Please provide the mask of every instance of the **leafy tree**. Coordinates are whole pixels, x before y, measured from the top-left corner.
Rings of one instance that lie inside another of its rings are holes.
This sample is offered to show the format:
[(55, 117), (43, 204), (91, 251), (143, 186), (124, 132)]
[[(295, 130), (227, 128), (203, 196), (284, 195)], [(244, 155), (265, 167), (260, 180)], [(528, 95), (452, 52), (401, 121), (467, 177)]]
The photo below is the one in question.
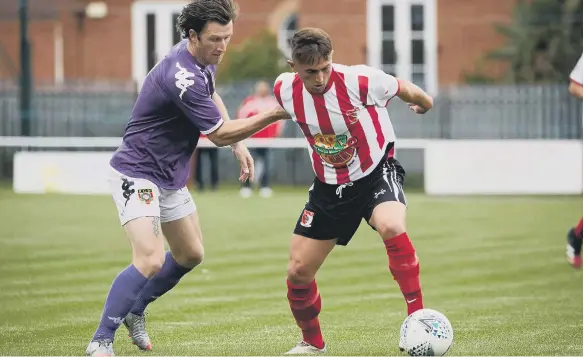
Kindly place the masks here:
[(281, 73), (290, 70), (284, 58), (277, 46), (276, 36), (265, 30), (248, 39), (236, 48), (229, 48), (224, 59), (218, 68), (217, 81), (223, 83), (246, 80), (253, 80), (261, 78), (274, 79)]
[[(582, 0), (522, 0), (517, 3), (512, 15), (512, 22), (508, 24), (495, 24), (495, 30), (506, 38), (506, 45), (487, 54), (485, 58), (488, 61), (503, 61), (509, 64), (508, 71), (501, 80), (510, 83), (529, 83), (564, 82), (582, 54)], [(490, 79), (479, 70), (465, 76), (468, 81), (479, 82), (484, 82)]]

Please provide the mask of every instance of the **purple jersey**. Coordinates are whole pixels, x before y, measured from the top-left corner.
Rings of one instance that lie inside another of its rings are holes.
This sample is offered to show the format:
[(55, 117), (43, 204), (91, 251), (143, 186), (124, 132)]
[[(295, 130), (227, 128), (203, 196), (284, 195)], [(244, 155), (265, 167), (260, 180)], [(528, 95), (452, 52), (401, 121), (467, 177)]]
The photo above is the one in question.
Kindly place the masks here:
[(215, 66), (211, 65), (205, 67), (198, 64), (187, 49), (187, 40), (182, 40), (150, 72), (147, 76), (133, 108), (130, 120), (126, 128), (122, 144), (115, 153), (110, 162), (111, 166), (120, 172), (131, 177), (146, 179), (165, 189), (179, 189), (185, 186), (189, 176), (189, 161), (201, 134), (208, 134), (220, 127), (223, 122), (219, 110), (213, 101)]

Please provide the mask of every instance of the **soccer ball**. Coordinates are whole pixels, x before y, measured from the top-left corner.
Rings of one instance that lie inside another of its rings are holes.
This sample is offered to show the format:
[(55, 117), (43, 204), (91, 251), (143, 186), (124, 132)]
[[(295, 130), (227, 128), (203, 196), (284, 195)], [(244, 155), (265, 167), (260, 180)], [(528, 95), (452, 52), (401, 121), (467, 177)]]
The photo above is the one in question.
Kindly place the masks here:
[(400, 340), (399, 345), (400, 349), (404, 350), (411, 356), (442, 356), (446, 354), (450, 348), (453, 342), (453, 331), (450, 321), (441, 313), (431, 309), (422, 309), (413, 313), (406, 318), (402, 324), (400, 332)]

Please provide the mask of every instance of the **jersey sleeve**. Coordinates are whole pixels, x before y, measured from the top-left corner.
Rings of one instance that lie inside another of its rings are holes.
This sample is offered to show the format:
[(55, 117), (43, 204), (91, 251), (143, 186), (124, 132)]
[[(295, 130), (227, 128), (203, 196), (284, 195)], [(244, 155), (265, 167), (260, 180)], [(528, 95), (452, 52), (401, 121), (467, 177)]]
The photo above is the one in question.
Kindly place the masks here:
[(171, 99), (188, 119), (199, 129), (202, 134), (207, 135), (219, 128), (223, 122), (220, 112), (212, 98), (213, 89), (212, 85), (205, 83), (205, 79), (200, 71), (182, 66), (177, 62), (175, 67), (168, 76), (166, 85), (166, 89)]
[(570, 75), (570, 80), (582, 86), (584, 74), (583, 73), (583, 57), (581, 56), (576, 65), (573, 69)]
[[(366, 66), (365, 65), (365, 70), (368, 81), (368, 97), (372, 100), (374, 105), (385, 107), (393, 97), (399, 93), (400, 86), (397, 78), (388, 74), (381, 70)], [(360, 83), (360, 87), (364, 84)]]
[(274, 83), (274, 86), (273, 90), (274, 96), (281, 107), (284, 107), (282, 99), (282, 86), (284, 78), (286, 74), (287, 73), (283, 73), (278, 76)]

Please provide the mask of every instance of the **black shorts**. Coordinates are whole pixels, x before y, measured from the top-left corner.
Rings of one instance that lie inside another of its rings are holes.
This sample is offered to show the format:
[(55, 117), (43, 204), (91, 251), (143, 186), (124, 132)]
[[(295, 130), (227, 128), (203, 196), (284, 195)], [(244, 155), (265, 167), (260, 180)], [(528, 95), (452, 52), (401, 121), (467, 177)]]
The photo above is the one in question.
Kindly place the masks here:
[(344, 185), (336, 185), (326, 184), (316, 178), (309, 191), (309, 198), (298, 220), (294, 230), (295, 234), (318, 240), (338, 239), (337, 245), (347, 245), (357, 230), (363, 218), (368, 224), (374, 208), (381, 203), (391, 201), (397, 201), (406, 205), (406, 200), (403, 188), (405, 173), (404, 169), (396, 159), (391, 158), (381, 162), (368, 176)]

